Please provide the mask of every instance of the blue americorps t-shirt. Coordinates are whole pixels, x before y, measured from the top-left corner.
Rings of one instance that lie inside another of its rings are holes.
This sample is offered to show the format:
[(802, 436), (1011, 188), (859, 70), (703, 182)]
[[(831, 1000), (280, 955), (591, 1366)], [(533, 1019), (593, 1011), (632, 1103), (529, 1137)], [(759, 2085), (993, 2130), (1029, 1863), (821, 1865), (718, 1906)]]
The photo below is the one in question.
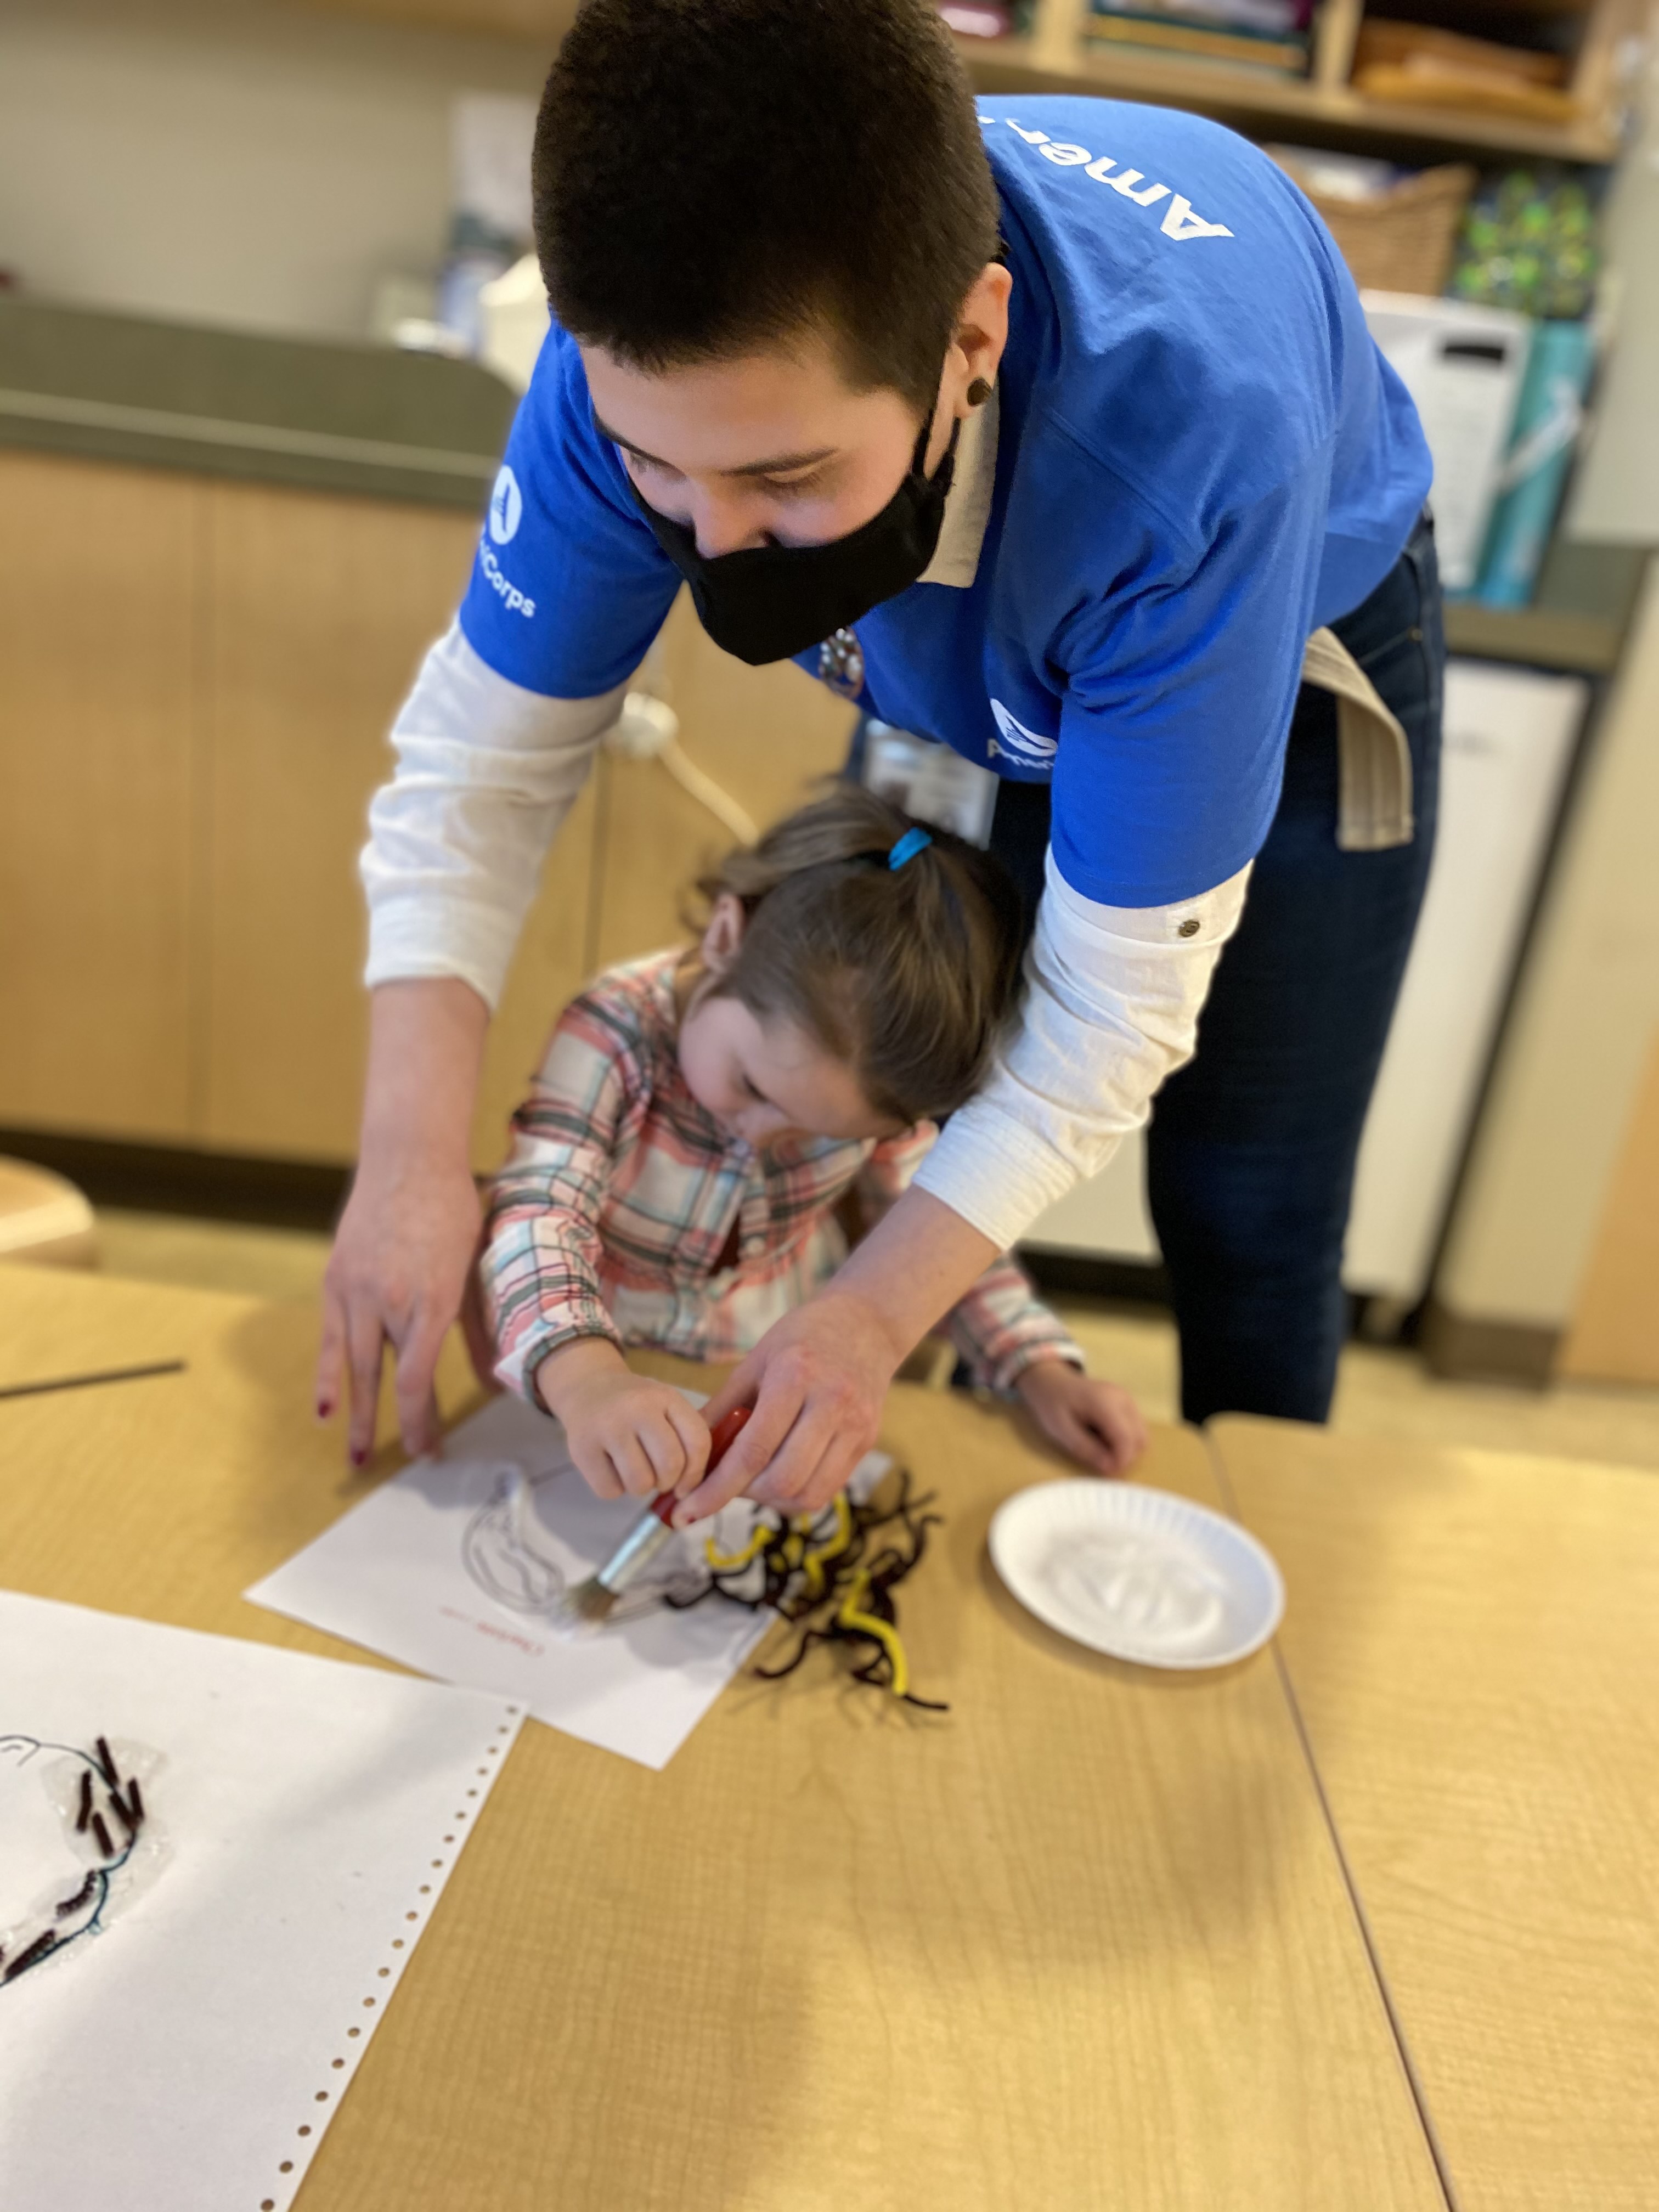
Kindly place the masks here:
[[(1427, 494), (1431, 465), (1411, 400), (1369, 337), (1351, 276), (1309, 203), (1267, 156), (1224, 128), (1179, 112), (1085, 98), (980, 101), (1013, 282), (992, 508), (972, 587), (919, 583), (858, 623), (867, 711), (1012, 778), (1053, 780), (1054, 855), (1066, 880), (1085, 896), (1115, 905), (1163, 905), (1214, 887), (1255, 855), (1273, 820), (1306, 636), (1360, 604), (1394, 564)], [(550, 334), (512, 434), (460, 617), (465, 635), (487, 664), (518, 685), (561, 698), (592, 697), (627, 679), (665, 618), (680, 580), (635, 507), (619, 454), (597, 435), (577, 346), (556, 326)]]

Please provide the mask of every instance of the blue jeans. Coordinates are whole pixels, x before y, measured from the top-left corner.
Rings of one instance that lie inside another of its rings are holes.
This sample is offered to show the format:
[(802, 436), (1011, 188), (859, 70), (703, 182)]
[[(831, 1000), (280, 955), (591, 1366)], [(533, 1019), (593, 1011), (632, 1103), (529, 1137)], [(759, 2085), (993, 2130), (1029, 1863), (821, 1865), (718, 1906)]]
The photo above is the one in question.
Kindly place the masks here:
[[(1432, 528), (1425, 515), (1390, 574), (1364, 603), (1333, 627), (1405, 727), (1413, 760), (1416, 830), (1411, 845), (1374, 854), (1344, 852), (1335, 843), (1339, 760), (1334, 698), (1304, 685), (1293, 714), (1279, 807), (1254, 871), (1242, 925), (1221, 957), (1199, 1026), (1197, 1054), (1158, 1094), (1147, 1137), (1147, 1199), (1167, 1267), (1181, 1347), (1182, 1413), (1194, 1422), (1231, 1410), (1320, 1423), (1328, 1417), (1347, 1316), (1340, 1271), (1358, 1146), (1426, 882), (1435, 831), (1445, 647)], [(1048, 792), (1042, 784), (1003, 784), (990, 842), (1014, 873), (1033, 911), (1048, 842)]]

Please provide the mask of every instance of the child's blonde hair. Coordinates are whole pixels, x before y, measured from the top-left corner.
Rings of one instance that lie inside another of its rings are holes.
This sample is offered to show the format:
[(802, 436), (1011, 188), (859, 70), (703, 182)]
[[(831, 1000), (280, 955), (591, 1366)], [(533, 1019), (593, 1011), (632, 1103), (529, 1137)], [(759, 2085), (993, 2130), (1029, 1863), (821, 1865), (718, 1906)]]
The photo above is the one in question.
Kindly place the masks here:
[[(845, 783), (769, 829), (754, 848), (736, 848), (696, 888), (708, 902), (729, 892), (743, 902), (747, 923), (738, 952), (713, 988), (738, 999), (759, 1017), (788, 1018), (853, 1068), (872, 1107), (905, 1125), (945, 1115), (964, 1103), (980, 1085), (995, 1039), (1017, 1001), (1024, 928), (1018, 891), (998, 860), (949, 832), (921, 824), (869, 791)], [(928, 842), (895, 869), (890, 855), (908, 830), (925, 827)]]

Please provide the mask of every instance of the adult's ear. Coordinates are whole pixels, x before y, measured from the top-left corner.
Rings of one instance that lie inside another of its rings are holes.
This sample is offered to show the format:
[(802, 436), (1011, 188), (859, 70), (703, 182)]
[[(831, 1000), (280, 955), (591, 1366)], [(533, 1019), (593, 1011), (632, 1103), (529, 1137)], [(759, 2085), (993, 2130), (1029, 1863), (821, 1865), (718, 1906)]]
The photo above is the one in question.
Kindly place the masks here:
[(729, 971), (741, 947), (746, 923), (745, 910), (740, 899), (732, 892), (724, 890), (716, 896), (702, 944), (701, 957), (704, 970), (713, 977), (721, 978)]
[(947, 378), (954, 386), (952, 413), (983, 401), (967, 399), (970, 386), (994, 386), (1007, 338), (1009, 303), (1013, 281), (1011, 271), (1001, 262), (987, 263), (966, 296), (958, 314), (951, 354), (947, 358)]

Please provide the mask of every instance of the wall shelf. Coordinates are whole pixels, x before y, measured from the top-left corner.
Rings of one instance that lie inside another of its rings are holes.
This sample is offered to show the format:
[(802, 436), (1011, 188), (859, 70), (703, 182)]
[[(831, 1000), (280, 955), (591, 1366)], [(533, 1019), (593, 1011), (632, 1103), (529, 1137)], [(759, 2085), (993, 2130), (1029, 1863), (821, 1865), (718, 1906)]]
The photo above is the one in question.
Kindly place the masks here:
[(1558, 528), (1545, 562), (1533, 605), (1524, 609), (1494, 608), (1465, 599), (1449, 599), (1444, 608), (1448, 648), (1452, 653), (1601, 678), (1616, 670), (1644, 584), (1649, 555), (1641, 548), (1577, 542)]
[(1445, 629), (1449, 651), (1455, 655), (1507, 662), (1592, 676), (1610, 674), (1618, 665), (1626, 625), (1611, 616), (1540, 606), (1519, 610), (1493, 608), (1470, 601), (1452, 599), (1445, 605)]
[(1310, 75), (1302, 78), (1190, 57), (1090, 43), (1082, 30), (1089, 0), (1036, 0), (1031, 27), (1025, 35), (991, 40), (957, 36), (957, 45), (979, 91), (995, 94), (1073, 93), (1170, 106), (1207, 115), (1253, 136), (1351, 146), (1419, 161), (1471, 153), (1603, 164), (1616, 161), (1620, 147), (1612, 121), (1619, 43), (1640, 0), (1535, 0), (1540, 14), (1577, 15), (1584, 19), (1571, 88), (1583, 108), (1583, 120), (1566, 125), (1434, 105), (1410, 106), (1367, 97), (1348, 82), (1368, 0), (1324, 0), (1316, 10)]
[(1249, 135), (1420, 149), (1420, 158), (1469, 151), (1599, 164), (1613, 162), (1620, 151), (1616, 139), (1588, 122), (1568, 128), (1437, 107), (1417, 107), (1368, 99), (1345, 84), (1330, 86), (1229, 65), (1121, 52), (1107, 55), (1079, 48), (1069, 55), (1034, 33), (1030, 38), (989, 40), (960, 37), (957, 42), (977, 89), (986, 93), (1081, 94), (1181, 107), (1246, 130)]
[[(1079, 93), (1185, 108), (1237, 127), (1249, 135), (1362, 148), (1424, 161), (1471, 152), (1600, 164), (1614, 161), (1620, 150), (1617, 136), (1590, 119), (1566, 127), (1480, 112), (1379, 101), (1358, 93), (1346, 82), (1365, 0), (1323, 0), (1316, 32), (1313, 74), (1304, 80), (1213, 62), (1086, 46), (1080, 25), (1088, 0), (1037, 0), (1033, 28), (1024, 36), (992, 40), (958, 36), (956, 42), (978, 90), (990, 94)], [(574, 20), (579, 0), (295, 0), (301, 7), (526, 40), (552, 49)], [(1521, 0), (1544, 14), (1571, 13), (1597, 20), (1637, 4), (1637, 0)], [(1599, 91), (1606, 74), (1597, 60), (1594, 84), (1575, 89)], [(1600, 57), (1609, 41), (1600, 34), (1590, 42)]]

